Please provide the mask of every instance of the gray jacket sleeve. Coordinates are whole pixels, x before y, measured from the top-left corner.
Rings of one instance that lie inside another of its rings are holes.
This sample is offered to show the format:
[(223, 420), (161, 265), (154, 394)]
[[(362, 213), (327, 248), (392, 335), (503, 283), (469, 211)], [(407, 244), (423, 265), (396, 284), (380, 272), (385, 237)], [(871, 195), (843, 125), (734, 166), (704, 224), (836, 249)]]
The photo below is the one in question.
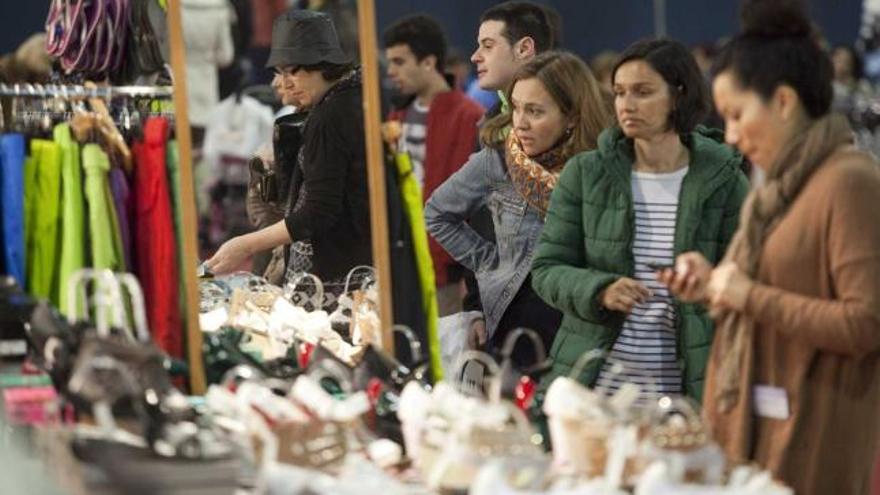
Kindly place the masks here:
[(496, 151), (487, 148), (471, 156), (466, 164), (436, 189), (425, 206), (425, 218), (428, 232), (455, 260), (473, 272), (479, 272), (496, 265), (498, 261), (498, 253), (496, 244), (479, 235), (467, 222), (470, 217), (486, 204), (490, 191), (492, 167), (499, 166), (496, 162), (500, 159)]

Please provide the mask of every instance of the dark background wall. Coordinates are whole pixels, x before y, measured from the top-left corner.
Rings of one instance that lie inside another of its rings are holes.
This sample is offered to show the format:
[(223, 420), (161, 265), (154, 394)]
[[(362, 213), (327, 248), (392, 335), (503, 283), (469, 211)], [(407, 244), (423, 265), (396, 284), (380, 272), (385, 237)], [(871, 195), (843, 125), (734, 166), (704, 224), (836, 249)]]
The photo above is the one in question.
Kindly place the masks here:
[[(652, 0), (546, 0), (540, 3), (552, 5), (560, 12), (564, 25), (564, 46), (588, 58), (604, 49), (621, 50), (633, 41), (654, 35), (654, 13)], [(376, 0), (379, 30), (397, 18), (411, 13), (425, 12), (435, 16), (446, 28), (451, 44), (468, 55), (475, 48), (479, 16), (487, 7), (500, 2), (487, 0)], [(712, 42), (720, 38), (732, 35), (737, 31), (739, 0), (666, 0), (667, 35), (689, 44)], [(862, 0), (809, 0), (812, 17), (832, 44), (855, 42), (860, 25)]]
[[(605, 48), (620, 50), (636, 39), (653, 35), (654, 28), (653, 0), (545, 0), (560, 12), (564, 21), (564, 45), (587, 58)], [(467, 55), (474, 49), (479, 15), (484, 9), (497, 2), (489, 0), (376, 0), (379, 32), (397, 17), (419, 12), (427, 12), (437, 17), (444, 24), (452, 44)], [(734, 33), (737, 27), (738, 0), (666, 0), (667, 31), (670, 36), (689, 44), (709, 42)], [(42, 30), (50, 0), (0, 0), (0, 54), (14, 50), (30, 33)], [(812, 15), (831, 43), (853, 43), (859, 30), (862, 0), (810, 0)]]
[(0, 55), (13, 51), (33, 33), (44, 30), (44, 24), (50, 1), (46, 0), (0, 0)]

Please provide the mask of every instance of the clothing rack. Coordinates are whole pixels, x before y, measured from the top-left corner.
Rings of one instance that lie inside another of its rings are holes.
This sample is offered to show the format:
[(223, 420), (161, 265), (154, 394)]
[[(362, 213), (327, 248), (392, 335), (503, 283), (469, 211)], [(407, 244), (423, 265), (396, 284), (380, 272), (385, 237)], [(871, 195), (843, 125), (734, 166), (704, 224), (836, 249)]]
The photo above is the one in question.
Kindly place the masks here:
[(116, 97), (141, 97), (159, 99), (170, 99), (174, 96), (172, 86), (101, 86), (89, 87), (81, 85), (57, 85), (53, 84), (47, 85), (26, 83), (28, 84), (0, 84), (0, 96), (43, 98), (53, 98), (76, 99), (99, 98), (110, 100)]

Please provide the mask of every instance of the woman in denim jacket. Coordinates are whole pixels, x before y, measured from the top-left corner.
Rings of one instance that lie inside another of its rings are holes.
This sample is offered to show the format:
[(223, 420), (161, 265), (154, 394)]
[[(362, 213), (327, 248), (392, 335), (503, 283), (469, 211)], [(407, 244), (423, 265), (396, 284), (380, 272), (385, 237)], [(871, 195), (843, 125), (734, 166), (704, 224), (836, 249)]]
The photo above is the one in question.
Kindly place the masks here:
[[(577, 56), (566, 52), (546, 52), (522, 67), (505, 95), (510, 104), (511, 112), (502, 114), (485, 123), (480, 136), (485, 146), (433, 193), (426, 206), (425, 214), (428, 231), (453, 258), (476, 274), (484, 309), (486, 335), (477, 339), (482, 346), (488, 339), (489, 349), (499, 349), (509, 331), (518, 327), (536, 329), (549, 349), (561, 320), (561, 313), (547, 305), (532, 291), (529, 274), (535, 248), (543, 226), (550, 194), (568, 158), (577, 153), (596, 148), (598, 134), (610, 121), (610, 111), (591, 72)], [(473, 230), (466, 221), (484, 205), (491, 211), (496, 237), (495, 243), (488, 241)], [(523, 356), (514, 355), (518, 362)]]

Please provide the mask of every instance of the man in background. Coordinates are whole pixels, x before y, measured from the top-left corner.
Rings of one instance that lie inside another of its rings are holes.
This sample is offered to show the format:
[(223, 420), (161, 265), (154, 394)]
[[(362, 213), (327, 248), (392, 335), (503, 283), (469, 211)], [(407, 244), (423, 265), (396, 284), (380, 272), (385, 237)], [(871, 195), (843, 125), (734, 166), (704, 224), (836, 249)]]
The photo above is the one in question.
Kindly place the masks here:
[[(539, 53), (556, 48), (561, 40), (561, 24), (559, 15), (553, 8), (526, 1), (508, 1), (489, 8), (481, 16), (477, 41), (478, 45), (470, 60), (475, 64), (480, 89), (503, 92), (511, 82), (518, 69)], [(489, 111), (485, 117), (490, 118), (502, 111), (507, 111), (507, 104), (500, 93), (501, 100), (499, 105)]]
[[(407, 97), (406, 104), (389, 114), (389, 119), (401, 122), (402, 131), (397, 149), (410, 155), (414, 173), (421, 187), (424, 199), (429, 198), (433, 191), (464, 164), (477, 143), (477, 124), (483, 112), (482, 108), (459, 90), (445, 73), (447, 46), (446, 37), (440, 25), (429, 16), (418, 15), (398, 20), (384, 32), (383, 41), (388, 67), (387, 73), (397, 91)], [(451, 314), (461, 310), (461, 286), (462, 270), (437, 243), (430, 239), (430, 249), (435, 271), (440, 316)]]

